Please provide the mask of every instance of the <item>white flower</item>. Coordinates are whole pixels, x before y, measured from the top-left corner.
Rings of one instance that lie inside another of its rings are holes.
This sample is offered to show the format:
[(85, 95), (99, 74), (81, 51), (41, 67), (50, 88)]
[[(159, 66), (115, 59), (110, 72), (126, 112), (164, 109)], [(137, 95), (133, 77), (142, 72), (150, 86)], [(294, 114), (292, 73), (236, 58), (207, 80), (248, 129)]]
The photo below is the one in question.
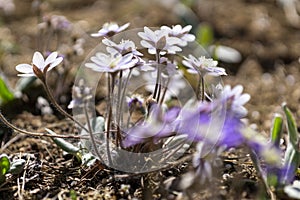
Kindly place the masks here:
[(129, 27), (130, 23), (127, 23), (119, 27), (119, 25), (118, 24), (114, 22), (109, 22), (111, 23), (105, 23), (102, 28), (103, 29), (101, 29), (96, 33), (91, 34), (92, 37), (100, 37), (105, 36), (110, 37), (124, 30)]
[(86, 63), (85, 66), (92, 69), (93, 70), (99, 72), (104, 72), (113, 73), (122, 70), (129, 69), (136, 66), (139, 62), (139, 59), (135, 58), (132, 54), (127, 54), (124, 56), (120, 55), (122, 54), (113, 55), (109, 55), (102, 53), (98, 52), (95, 56), (91, 57), (91, 61), (94, 63)]
[(153, 31), (147, 27), (144, 27), (144, 32), (139, 32), (138, 35), (142, 38), (141, 45), (146, 48), (147, 48), (149, 53), (152, 54), (156, 54), (157, 50), (160, 54), (170, 53), (168, 54), (174, 54), (179, 51), (183, 51), (182, 50), (181, 48), (177, 46), (181, 41), (180, 39), (175, 37), (171, 37), (168, 35), (168, 31), (164, 30), (159, 30)]
[(43, 56), (40, 52), (35, 52), (33, 56), (32, 62), (31, 66), (30, 64), (20, 64), (16, 66), (16, 70), (23, 74), (18, 74), (18, 76), (25, 76), (27, 77), (32, 76), (36, 76), (39, 78), (43, 78), (48, 71), (49, 71), (61, 63), (63, 59), (62, 57), (58, 57), (58, 53), (56, 52), (52, 52), (45, 60)]
[(189, 57), (184, 57), (185, 60), (182, 61), (183, 65), (184, 65), (189, 68), (186, 70), (190, 73), (195, 74), (199, 73), (203, 76), (205, 76), (207, 74), (214, 76), (216, 76), (227, 75), (224, 68), (218, 67), (217, 66), (218, 62), (214, 60), (209, 58), (205, 58), (205, 56), (202, 56), (197, 59), (193, 55), (189, 55)]
[(119, 44), (118, 44), (106, 38), (102, 40), (102, 43), (106, 45), (107, 46), (106, 51), (113, 55), (120, 53), (118, 54), (124, 55), (128, 53), (132, 53), (134, 55), (139, 56), (143, 56), (143, 54), (136, 50), (136, 47), (133, 41), (127, 40), (123, 40), (123, 38)]
[(235, 115), (241, 118), (246, 116), (247, 114), (247, 109), (243, 106), (250, 100), (251, 96), (247, 93), (243, 94), (242, 95), (243, 87), (242, 85), (238, 85), (231, 89), (231, 86), (227, 85), (226, 85), (223, 90), (221, 94), (221, 100), (225, 102), (229, 103), (230, 109), (233, 113)]
[(162, 25), (161, 30), (165, 30), (168, 31), (170, 37), (176, 37), (182, 40), (181, 41), (178, 45), (181, 46), (186, 46), (187, 44), (187, 42), (191, 42), (195, 40), (195, 36), (192, 34), (187, 33), (192, 29), (192, 26), (190, 25), (188, 25), (183, 28), (182, 27), (181, 25), (176, 25), (171, 28), (167, 26), (163, 26)]

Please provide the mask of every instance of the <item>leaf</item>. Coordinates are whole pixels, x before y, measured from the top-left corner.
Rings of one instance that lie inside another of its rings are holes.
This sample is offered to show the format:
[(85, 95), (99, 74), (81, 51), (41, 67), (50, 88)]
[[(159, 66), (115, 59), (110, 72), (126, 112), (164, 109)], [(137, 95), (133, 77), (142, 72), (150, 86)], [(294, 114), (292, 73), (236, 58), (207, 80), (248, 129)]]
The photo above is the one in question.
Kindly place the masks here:
[[(82, 136), (91, 137), (92, 134), (94, 140), (90, 139), (89, 140), (85, 139), (82, 139), (81, 142), (82, 146), (88, 150), (90, 151), (91, 150), (97, 148), (93, 142), (93, 141), (95, 142), (97, 140), (104, 140), (105, 121), (103, 117), (99, 116), (98, 117), (90, 119), (89, 123), (91, 127), (90, 127), (92, 133), (85, 132), (87, 131), (83, 129), (80, 134)], [(88, 131), (88, 125), (85, 125), (85, 126)]]
[(286, 116), (288, 132), (289, 141), (284, 157), (284, 165), (287, 169), (284, 175), (284, 177), (283, 181), (285, 184), (289, 182), (293, 177), (290, 177), (295, 175), (296, 170), (298, 167), (300, 163), (300, 154), (298, 150), (298, 141), (299, 143), (298, 134), (296, 123), (293, 116), (291, 112), (288, 108), (285, 103), (282, 106)]
[[(103, 133), (105, 129), (105, 121), (103, 117), (99, 116), (95, 118), (92, 118), (90, 121), (91, 128), (93, 133)], [(84, 130), (82, 130), (81, 134), (84, 135), (89, 134)], [(87, 124), (85, 127), (88, 129), (88, 128)]]
[(0, 76), (0, 99), (2, 103), (6, 103), (13, 100), (15, 98), (13, 93), (10, 90), (5, 81), (3, 77)]
[(8, 155), (2, 154), (0, 157), (0, 176), (3, 176), (9, 171), (10, 167), (10, 162), (8, 157), (6, 156)]
[(285, 175), (284, 173), (283, 180), (283, 184), (287, 184), (288, 183), (292, 180), (295, 175), (298, 165), (299, 167), (300, 159), (300, 155), (298, 151), (294, 148), (292, 144), (289, 143), (286, 150), (284, 158), (284, 165), (286, 168)]
[(273, 120), (273, 125), (271, 131), (271, 139), (272, 143), (276, 146), (274, 147), (279, 147), (280, 140), (282, 136), (283, 124), (283, 120), (281, 115), (277, 114), (276, 114)]
[[(52, 137), (52, 139), (56, 145), (60, 147), (60, 148), (68, 153), (75, 155), (79, 152), (80, 148), (77, 147), (72, 144), (61, 138)], [(49, 129), (45, 128), (45, 129), (48, 133), (53, 135), (56, 134), (56, 133)]]
[(283, 109), (285, 113), (287, 119), (287, 123), (288, 131), (289, 141), (293, 146), (296, 149), (298, 149), (298, 133), (296, 123), (293, 116), (291, 112), (288, 108), (284, 102), (283, 107)]

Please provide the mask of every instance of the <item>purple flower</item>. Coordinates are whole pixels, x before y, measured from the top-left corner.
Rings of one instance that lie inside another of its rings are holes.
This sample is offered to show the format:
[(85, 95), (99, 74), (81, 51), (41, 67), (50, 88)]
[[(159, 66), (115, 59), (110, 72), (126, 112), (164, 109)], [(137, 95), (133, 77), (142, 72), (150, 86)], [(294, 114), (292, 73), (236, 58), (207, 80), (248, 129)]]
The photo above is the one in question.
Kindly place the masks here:
[(147, 141), (151, 142), (156, 143), (161, 139), (172, 135), (176, 127), (177, 120), (175, 120), (179, 117), (180, 109), (181, 108), (175, 107), (164, 113), (160, 105), (153, 105), (148, 118), (144, 121), (136, 125), (129, 129), (126, 133), (127, 133), (126, 137), (123, 141), (123, 146), (128, 147), (143, 143)]
[(144, 27), (144, 32), (139, 32), (138, 35), (142, 38), (141, 45), (146, 48), (147, 48), (149, 53), (151, 54), (155, 54), (158, 52), (161, 54), (169, 53), (170, 54), (174, 54), (177, 52), (182, 50), (181, 48), (177, 46), (181, 41), (181, 39), (175, 37), (171, 37), (168, 35), (168, 31), (164, 30), (159, 30), (153, 31), (147, 27)]
[(119, 27), (119, 25), (118, 24), (114, 22), (109, 22), (111, 23), (105, 23), (102, 28), (103, 29), (101, 29), (96, 33), (91, 34), (92, 37), (103, 37), (101, 36), (106, 37), (104, 36), (109, 37), (110, 37), (124, 30), (129, 27), (130, 23), (127, 23)]
[(40, 52), (35, 52), (33, 56), (32, 62), (31, 66), (30, 64), (20, 64), (16, 66), (16, 69), (17, 71), (22, 73), (23, 74), (18, 74), (18, 76), (25, 76), (23, 77), (35, 76), (41, 79), (45, 78), (46, 73), (61, 63), (63, 59), (62, 57), (58, 57), (57, 58), (58, 54), (57, 52), (52, 52), (46, 59), (46, 61)]
[(195, 74), (199, 73), (202, 75), (200, 76), (205, 76), (207, 74), (214, 76), (216, 76), (227, 75), (224, 68), (217, 67), (218, 62), (214, 60), (209, 58), (205, 58), (204, 56), (199, 57), (198, 59), (193, 56), (194, 55), (189, 55), (189, 57), (184, 57), (185, 60), (182, 61), (183, 65), (184, 65), (189, 68), (186, 70), (190, 73)]
[(192, 28), (192, 26), (190, 25), (188, 25), (183, 28), (182, 27), (181, 25), (176, 25), (171, 28), (167, 26), (163, 26), (162, 25), (161, 30), (167, 30), (170, 37), (175, 37), (180, 39), (182, 41), (177, 45), (184, 47), (182, 46), (187, 46), (187, 42), (191, 42), (195, 40), (195, 36), (189, 33)]
[(189, 140), (197, 142), (202, 141), (207, 141), (212, 144), (216, 144), (219, 146), (223, 146), (232, 147), (237, 146), (243, 143), (243, 137), (241, 133), (242, 127), (243, 129), (243, 124), (240, 119), (235, 117), (222, 106), (224, 105), (219, 105), (217, 101), (212, 102), (198, 102), (198, 105), (188, 108), (183, 108), (180, 115), (181, 121), (179, 124), (178, 133), (187, 135)]
[(127, 40), (123, 40), (118, 44), (117, 44), (110, 40), (106, 38), (102, 40), (102, 43), (106, 45), (107, 47), (107, 52), (108, 52), (113, 55), (118, 54), (124, 55), (128, 53), (131, 53), (136, 56), (143, 56), (143, 54), (136, 50), (136, 47), (133, 41)]
[(116, 55), (106, 54), (98, 52), (95, 56), (91, 57), (91, 61), (94, 63), (86, 63), (85, 66), (92, 69), (93, 70), (99, 72), (104, 72), (113, 73), (122, 70), (129, 69), (136, 66), (139, 61), (139, 59), (135, 58), (131, 53), (124, 56), (120, 54)]

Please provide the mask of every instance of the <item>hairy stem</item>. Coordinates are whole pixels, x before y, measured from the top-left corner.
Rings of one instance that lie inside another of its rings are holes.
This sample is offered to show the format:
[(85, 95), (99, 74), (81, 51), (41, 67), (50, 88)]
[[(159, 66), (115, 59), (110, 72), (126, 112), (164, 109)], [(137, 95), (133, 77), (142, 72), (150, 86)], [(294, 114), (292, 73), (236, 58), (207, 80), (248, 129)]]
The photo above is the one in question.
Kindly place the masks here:
[[(112, 163), (112, 161), (110, 152), (109, 141), (110, 133), (110, 129), (112, 118), (112, 97), (113, 93), (114, 85), (115, 74), (109, 74), (108, 77), (108, 110), (107, 126), (106, 131), (107, 131), (106, 136), (106, 145), (107, 153), (109, 164), (110, 166)], [(110, 75), (112, 79), (111, 81), (110, 79)]]
[(101, 155), (98, 150), (95, 139), (93, 133), (92, 127), (91, 126), (89, 117), (87, 108), (87, 104), (85, 101), (84, 107), (84, 111), (87, 122), (88, 131), (92, 144), (94, 147), (96, 154), (101, 162), (104, 163), (104, 162)]
[(50, 89), (47, 84), (46, 81), (42, 81), (44, 88), (52, 104), (54, 105), (57, 110), (65, 116), (70, 119), (75, 123), (81, 128), (85, 130), (87, 132), (89, 131), (78, 121), (72, 116), (69, 114), (62, 108), (61, 107), (57, 102), (53, 96), (50, 90)]
[(77, 139), (81, 139), (84, 137), (73, 135), (66, 135), (50, 134), (37, 132), (33, 132), (21, 129), (10, 123), (3, 115), (0, 110), (0, 119), (5, 125), (14, 130), (23, 134), (29, 135), (31, 136), (44, 137), (61, 138), (68, 138)]

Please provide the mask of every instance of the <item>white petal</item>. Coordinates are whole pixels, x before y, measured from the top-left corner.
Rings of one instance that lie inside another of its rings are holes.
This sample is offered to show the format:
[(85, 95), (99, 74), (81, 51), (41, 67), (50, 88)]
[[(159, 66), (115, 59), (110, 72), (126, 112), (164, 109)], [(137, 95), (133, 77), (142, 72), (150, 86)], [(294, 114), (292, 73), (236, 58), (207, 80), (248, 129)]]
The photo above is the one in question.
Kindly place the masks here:
[(105, 33), (101, 33), (100, 32), (96, 33), (92, 33), (91, 36), (94, 37), (100, 37), (105, 35)]
[(238, 85), (234, 87), (231, 92), (233, 92), (231, 93), (235, 95), (238, 96), (242, 93), (243, 89), (243, 86), (242, 85)]
[(182, 26), (180, 25), (176, 25), (173, 27), (173, 31), (178, 34), (182, 31)]
[(37, 76), (33, 73), (27, 73), (25, 74), (19, 74), (16, 76), (23, 77), (28, 77)]
[(155, 33), (150, 29), (148, 27), (144, 27), (144, 31), (146, 35), (149, 39), (150, 40), (156, 42), (157, 41), (157, 37)]
[(130, 61), (130, 59), (131, 61), (133, 57), (133, 53), (132, 55), (131, 53), (126, 55), (122, 58), (121, 62), (124, 63), (122, 62), (126, 63)]
[(249, 101), (251, 97), (249, 94), (245, 94), (241, 95), (238, 99), (238, 103), (239, 105), (243, 105)]
[(20, 64), (16, 66), (16, 70), (19, 72), (24, 73), (33, 73), (33, 70), (31, 65), (27, 64)]
[(182, 32), (189, 32), (192, 28), (192, 26), (190, 25), (185, 26), (182, 30)]
[(118, 32), (120, 32), (124, 30), (129, 27), (130, 23), (127, 23), (125, 24), (120, 27), (119, 26)]
[(44, 59), (43, 55), (39, 52), (35, 52), (32, 60), (33, 64), (41, 70), (43, 70), (45, 66), (44, 65)]
[(183, 60), (182, 63), (184, 65), (189, 68), (194, 69), (193, 65), (189, 62), (187, 60)]
[(61, 63), (63, 59), (62, 57), (57, 57), (59, 58), (55, 58), (57, 59), (53, 62), (51, 64), (47, 71), (49, 71)]
[(148, 48), (154, 48), (154, 45), (152, 45), (148, 42), (144, 40), (143, 40), (140, 42), (143, 47)]
[(58, 54), (57, 52), (53, 52), (46, 58), (45, 62), (45, 66), (46, 66), (51, 63), (54, 62)]

